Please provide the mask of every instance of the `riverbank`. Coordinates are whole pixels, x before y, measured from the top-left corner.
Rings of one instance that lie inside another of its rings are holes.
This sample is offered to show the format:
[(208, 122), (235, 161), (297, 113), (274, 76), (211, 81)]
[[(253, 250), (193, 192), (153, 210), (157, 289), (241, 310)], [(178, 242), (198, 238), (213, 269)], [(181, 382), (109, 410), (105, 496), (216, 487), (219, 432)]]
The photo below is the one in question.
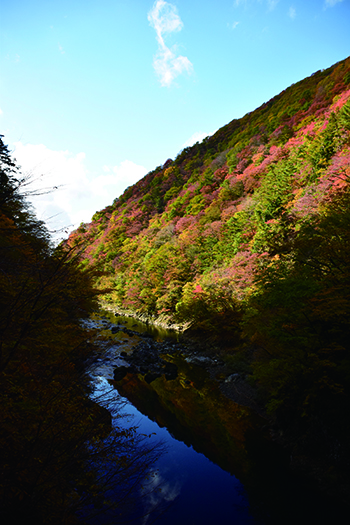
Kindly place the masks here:
[(173, 330), (179, 333), (183, 333), (191, 328), (192, 322), (179, 323), (175, 322), (174, 321), (171, 316), (164, 314), (156, 317), (150, 316), (145, 313), (139, 313), (129, 309), (124, 309), (118, 306), (118, 307), (102, 301), (100, 301), (100, 306), (102, 310), (109, 311), (116, 315), (132, 318), (137, 320), (148, 325), (151, 324), (157, 327), (167, 330)]
[[(231, 400), (240, 405), (245, 406), (253, 410), (261, 416), (270, 421), (263, 405), (258, 399), (257, 389), (252, 385), (247, 374), (237, 370), (225, 360), (224, 355), (228, 348), (223, 348), (218, 337), (212, 338), (208, 337), (203, 341), (203, 334), (191, 330), (192, 323), (175, 323), (170, 316), (160, 316), (155, 318), (129, 310), (114, 307), (106, 303), (101, 303), (101, 308), (106, 311), (110, 312), (117, 316), (129, 317), (145, 324), (176, 332), (181, 346), (182, 352), (186, 354), (188, 360), (206, 369), (211, 379), (218, 381), (221, 392)], [(159, 348), (160, 353), (169, 353), (169, 345), (166, 343)]]
[[(348, 504), (350, 489), (346, 481), (339, 477), (329, 458), (313, 458), (301, 452), (298, 443), (283, 433), (272, 416), (267, 415), (263, 402), (256, 387), (252, 382), (250, 374), (246, 371), (247, 363), (235, 365), (235, 360), (228, 359), (228, 342), (226, 338), (222, 345), (217, 337), (203, 337), (203, 334), (194, 332), (189, 325), (185, 330), (183, 325), (161, 321), (155, 324), (151, 318), (134, 314), (126, 316), (144, 323), (151, 330), (157, 327), (173, 331), (173, 337), (164, 341), (153, 341), (150, 337), (142, 338), (137, 350), (133, 350), (136, 358), (128, 357), (127, 366), (135, 366), (135, 373), (140, 373), (151, 382), (163, 373), (161, 369), (165, 365), (160, 361), (164, 355), (166, 360), (172, 361), (172, 357), (178, 352), (182, 353), (188, 363), (201, 367), (218, 385), (219, 389), (225, 397), (243, 407), (247, 407), (252, 410), (266, 421), (266, 428), (272, 441), (284, 449), (289, 458), (289, 467), (292, 472), (305, 478), (309, 487), (313, 490), (317, 490), (326, 497), (330, 496), (336, 501)], [(117, 316), (125, 316), (126, 312), (104, 304), (104, 309)], [(252, 345), (248, 352), (252, 358), (256, 350)]]

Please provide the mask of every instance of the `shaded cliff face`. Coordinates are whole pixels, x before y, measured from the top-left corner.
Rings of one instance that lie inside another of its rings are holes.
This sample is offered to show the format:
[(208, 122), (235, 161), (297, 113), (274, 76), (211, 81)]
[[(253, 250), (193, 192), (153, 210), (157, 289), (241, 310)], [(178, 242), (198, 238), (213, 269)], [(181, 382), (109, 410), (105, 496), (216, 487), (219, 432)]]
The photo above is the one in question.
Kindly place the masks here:
[(96, 264), (104, 273), (97, 283), (108, 291), (103, 298), (121, 307), (156, 316), (167, 315), (193, 319), (199, 324), (205, 319), (223, 316), (229, 310), (232, 326), (240, 320), (231, 314), (252, 290), (256, 270), (267, 263), (292, 240), (305, 222), (321, 213), (347, 186), (350, 154), (349, 133), (350, 58), (319, 72), (292, 86), (241, 119), (232, 121), (210, 137), (181, 152), (174, 161), (170, 159), (128, 189), (108, 207), (96, 213), (90, 224), (82, 224), (68, 239), (68, 245), (84, 244), (82, 265)]

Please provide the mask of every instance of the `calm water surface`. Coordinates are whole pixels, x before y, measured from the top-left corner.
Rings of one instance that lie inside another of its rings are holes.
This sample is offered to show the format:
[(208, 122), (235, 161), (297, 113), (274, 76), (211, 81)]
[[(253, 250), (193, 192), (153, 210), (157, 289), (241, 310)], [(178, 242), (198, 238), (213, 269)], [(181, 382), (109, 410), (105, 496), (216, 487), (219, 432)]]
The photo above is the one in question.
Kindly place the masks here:
[[(174, 525), (182, 524), (189, 525), (223, 523), (231, 523), (253, 525), (261, 522), (253, 518), (250, 512), (248, 499), (243, 486), (237, 478), (216, 465), (203, 454), (196, 452), (193, 448), (174, 438), (165, 427), (161, 428), (158, 424), (140, 412), (127, 401), (122, 411), (129, 416), (124, 424), (128, 426), (137, 425), (139, 434), (149, 436), (149, 443), (162, 441), (166, 446), (166, 450), (150, 469), (154, 474), (146, 485), (150, 495), (142, 498), (142, 508), (140, 513), (146, 515), (136, 521), (140, 523), (153, 523), (153, 511), (157, 519), (156, 523)], [(107, 379), (99, 376), (99, 390), (110, 389)], [(159, 507), (166, 508), (160, 517), (157, 512)], [(153, 485), (161, 490), (150, 491)]]
[[(252, 516), (247, 495), (243, 485), (233, 474), (217, 465), (203, 453), (196, 451), (191, 443), (191, 432), (187, 433), (183, 423), (174, 422), (174, 414), (170, 414), (169, 422), (172, 429), (168, 429), (165, 421), (164, 409), (151, 402), (149, 417), (136, 408), (126, 397), (121, 397), (125, 403), (119, 412), (129, 415), (123, 422), (126, 427), (137, 426), (137, 432), (147, 438), (149, 444), (161, 442), (165, 445), (165, 450), (150, 470), (153, 474), (146, 484), (149, 495), (142, 498), (142, 517), (136, 521), (140, 523), (151, 523), (156, 516), (158, 524), (179, 525), (177, 524), (189, 525), (223, 523), (232, 523), (246, 525), (261, 524), (260, 520)], [(103, 354), (99, 363), (93, 370), (97, 396), (104, 392), (109, 392), (109, 407), (113, 409), (113, 403), (120, 405), (120, 397), (116, 390), (110, 393), (111, 387), (117, 385), (112, 381), (114, 368), (122, 362), (119, 357), (120, 352), (125, 351), (129, 352), (140, 339), (128, 337), (125, 333), (118, 333), (113, 336), (116, 344)], [(141, 333), (150, 332), (150, 328), (145, 325), (126, 318), (115, 318), (110, 314), (106, 314), (111, 322), (121, 323), (128, 328)], [(166, 331), (162, 331), (152, 328), (153, 335), (158, 341), (173, 335)], [(157, 407), (162, 413), (160, 424), (156, 423), (157, 415)], [(205, 426), (205, 422), (192, 420), (193, 425)], [(185, 437), (186, 444), (180, 439), (176, 439), (174, 433)], [(144, 413), (146, 409), (143, 398), (139, 400)], [(167, 509), (159, 517), (157, 509), (164, 508)], [(203, 418), (203, 407), (200, 407), (200, 418)], [(151, 491), (152, 483), (157, 490)], [(198, 368), (199, 375), (204, 371)], [(169, 381), (167, 386), (174, 382)], [(120, 425), (120, 419), (116, 422)], [(109, 335), (111, 330), (106, 331)]]
[[(94, 525), (101, 525), (122, 523), (149, 524), (155, 522), (160, 525), (205, 525), (220, 524), (251, 525), (329, 523), (336, 519), (336, 510), (327, 504), (321, 496), (306, 489), (287, 469), (288, 459), (263, 433), (265, 421), (221, 395), (216, 382), (210, 380), (203, 369), (188, 362), (183, 355), (167, 356), (178, 365), (178, 379), (166, 381), (164, 376), (148, 384), (139, 376), (131, 374), (117, 383), (113, 381), (114, 367), (125, 363), (120, 357), (121, 352), (131, 352), (134, 346), (151, 332), (154, 339), (160, 341), (171, 336), (168, 332), (155, 329), (128, 318), (116, 317), (109, 313), (104, 313), (106, 319), (116, 325), (124, 326), (140, 334), (129, 335), (121, 331), (112, 335), (109, 326), (96, 319), (91, 322), (99, 324), (100, 331), (113, 343), (101, 353), (100, 359), (92, 371), (97, 395), (108, 391), (108, 407), (113, 411), (113, 406), (118, 406), (118, 412), (128, 416), (121, 420), (117, 419), (116, 424), (128, 427), (136, 426), (138, 435), (151, 447), (159, 443), (165, 444), (165, 449), (157, 460), (148, 466), (148, 473), (136, 488), (134, 505), (128, 516), (119, 517), (111, 512), (107, 517), (88, 522)], [(120, 407), (121, 398), (125, 404)]]

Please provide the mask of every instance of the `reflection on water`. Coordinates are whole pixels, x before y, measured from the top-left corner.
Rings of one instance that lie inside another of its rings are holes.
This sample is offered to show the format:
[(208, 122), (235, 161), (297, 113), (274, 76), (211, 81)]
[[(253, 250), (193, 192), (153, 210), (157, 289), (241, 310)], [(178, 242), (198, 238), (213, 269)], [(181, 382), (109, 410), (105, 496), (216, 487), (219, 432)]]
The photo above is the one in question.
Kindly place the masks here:
[(144, 515), (142, 521), (143, 525), (153, 520), (155, 513), (159, 514), (159, 508), (165, 509), (161, 512), (168, 517), (169, 505), (177, 499), (181, 491), (181, 487), (180, 483), (176, 481), (172, 483), (166, 480), (159, 471), (157, 471), (147, 478), (143, 483), (141, 491), (141, 496), (144, 503)]
[[(156, 518), (158, 523), (173, 525), (181, 523), (187, 524), (200, 524), (225, 523), (250, 524), (259, 523), (250, 516), (247, 498), (242, 484), (233, 476), (216, 465), (204, 455), (197, 452), (190, 446), (173, 438), (165, 427), (161, 428), (158, 424), (142, 414), (131, 404), (126, 403), (118, 411), (121, 423), (127, 427), (136, 426), (138, 435), (145, 437), (149, 446), (161, 443), (166, 444), (166, 450), (150, 467), (141, 481), (139, 492), (140, 498), (138, 511), (132, 512), (131, 516), (140, 524), (153, 523)], [(96, 394), (100, 396), (104, 392), (109, 392), (109, 401), (112, 407), (114, 402), (120, 404), (120, 399), (116, 392), (110, 392), (108, 381), (102, 377), (98, 377)], [(93, 523), (109, 523), (99, 519)]]
[(112, 416), (112, 429), (104, 439), (92, 442), (90, 446), (90, 454), (87, 459), (86, 466), (87, 473), (91, 469), (95, 483), (96, 493), (89, 494), (79, 493), (84, 504), (79, 506), (83, 509), (78, 513), (85, 525), (105, 525), (119, 523), (124, 523), (126, 518), (133, 523), (141, 523), (140, 518), (145, 515), (144, 507), (153, 487), (149, 484), (149, 493), (142, 493), (141, 487), (145, 487), (148, 483), (157, 473), (157, 462), (166, 449), (161, 439), (151, 439), (144, 433), (139, 431), (138, 424), (138, 418), (128, 410), (128, 404), (110, 385), (107, 379), (101, 376), (94, 376), (95, 389), (92, 398), (103, 406), (108, 408)]
[[(308, 485), (288, 472), (288, 456), (264, 435), (266, 422), (247, 409), (232, 402), (221, 394), (215, 382), (210, 380), (204, 369), (189, 362), (179, 353), (161, 356), (178, 366), (178, 378), (167, 381), (163, 375), (148, 384), (140, 374), (127, 374), (125, 378), (117, 383), (113, 381), (113, 369), (121, 363), (120, 352), (128, 352), (149, 333), (149, 327), (136, 321), (107, 314), (109, 320), (100, 324), (100, 329), (111, 343), (101, 352), (100, 359), (95, 365), (94, 374), (98, 390), (109, 391), (108, 408), (113, 411), (114, 406), (118, 406), (116, 424), (137, 427), (137, 436), (142, 438), (142, 446), (155, 447), (162, 443), (166, 445), (166, 450), (145, 468), (137, 488), (137, 496), (131, 508), (127, 509), (127, 516), (139, 525), (152, 523), (156, 520), (159, 525), (207, 525), (228, 523), (238, 525), (263, 523), (267, 525), (325, 523), (334, 522), (337, 510)], [(110, 513), (107, 520), (92, 521), (92, 525), (112, 523), (122, 523), (126, 514), (120, 517)], [(112, 335), (108, 321), (125, 326), (134, 333), (118, 332)], [(153, 334), (157, 340), (175, 335), (153, 329)], [(120, 408), (121, 398), (126, 403)]]
[[(248, 412), (234, 404), (233, 411), (228, 409), (226, 398), (213, 396), (212, 389), (203, 374), (203, 370), (188, 363), (178, 355), (175, 361), (179, 368), (179, 378), (170, 381), (160, 378), (148, 385), (141, 377), (129, 375), (117, 387), (126, 404), (118, 410), (119, 415), (127, 415), (126, 419), (119, 419), (117, 423), (137, 426), (137, 434), (145, 437), (149, 445), (161, 443), (166, 444), (166, 450), (148, 470), (140, 488), (140, 503), (142, 509), (136, 521), (141, 524), (152, 523), (156, 517), (159, 524), (203, 524), (222, 523), (253, 524), (259, 522), (250, 515), (248, 500), (243, 485), (232, 473), (232, 465), (239, 471), (248, 470), (244, 445), (244, 428), (251, 425)], [(95, 367), (96, 395), (109, 391), (108, 407), (113, 407), (114, 403), (121, 403), (116, 390), (109, 392), (110, 384), (117, 386), (111, 379), (120, 352), (128, 351), (140, 340), (135, 336), (127, 338), (118, 333), (114, 340), (123, 342), (109, 348)], [(132, 320), (127, 323), (123, 319), (113, 318), (113, 323), (122, 322), (129, 329), (142, 333), (147, 328)], [(226, 421), (220, 421), (220, 413), (226, 413)], [(157, 339), (161, 338), (159, 331), (154, 331)], [(168, 332), (163, 332), (162, 336), (170, 337)], [(221, 462), (223, 468), (215, 464)]]

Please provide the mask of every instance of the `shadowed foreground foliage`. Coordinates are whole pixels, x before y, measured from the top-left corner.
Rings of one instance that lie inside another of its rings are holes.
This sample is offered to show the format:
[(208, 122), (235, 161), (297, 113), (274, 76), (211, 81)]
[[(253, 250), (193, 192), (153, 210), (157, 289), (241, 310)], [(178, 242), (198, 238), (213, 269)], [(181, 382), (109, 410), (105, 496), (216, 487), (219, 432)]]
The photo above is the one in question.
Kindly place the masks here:
[[(268, 411), (275, 416), (279, 426), (290, 437), (295, 455), (307, 452), (308, 456), (322, 458), (327, 462), (334, 482), (349, 482), (350, 450), (349, 444), (350, 430), (350, 325), (350, 196), (348, 190), (326, 209), (324, 214), (305, 223), (292, 242), (293, 246), (281, 245), (273, 261), (261, 270), (256, 277), (256, 289), (247, 306), (243, 327), (259, 349), (252, 364), (254, 379), (262, 389)], [(339, 477), (332, 472), (331, 466), (337, 469)]]
[[(53, 248), (44, 225), (36, 219), (25, 199), (23, 186), (25, 181), (11, 159), (6, 147), (0, 138), (0, 389), (1, 424), (0, 429), (0, 521), (7, 524), (28, 521), (48, 524), (79, 523), (78, 515), (86, 523), (90, 523), (93, 516), (114, 508), (114, 523), (120, 522), (134, 500), (133, 495), (140, 480), (146, 476), (150, 464), (158, 454), (157, 448), (149, 449), (137, 439), (134, 429), (116, 425), (112, 431), (111, 415), (103, 406), (103, 397), (98, 400), (99, 404), (91, 401), (92, 388), (86, 370), (94, 354), (94, 345), (86, 340), (95, 336), (83, 327), (81, 321), (95, 306), (96, 293), (91, 286), (91, 272), (82, 273), (78, 266), (76, 253)], [(111, 502), (106, 496), (107, 492), (114, 495)], [(117, 410), (113, 417), (119, 418)]]

